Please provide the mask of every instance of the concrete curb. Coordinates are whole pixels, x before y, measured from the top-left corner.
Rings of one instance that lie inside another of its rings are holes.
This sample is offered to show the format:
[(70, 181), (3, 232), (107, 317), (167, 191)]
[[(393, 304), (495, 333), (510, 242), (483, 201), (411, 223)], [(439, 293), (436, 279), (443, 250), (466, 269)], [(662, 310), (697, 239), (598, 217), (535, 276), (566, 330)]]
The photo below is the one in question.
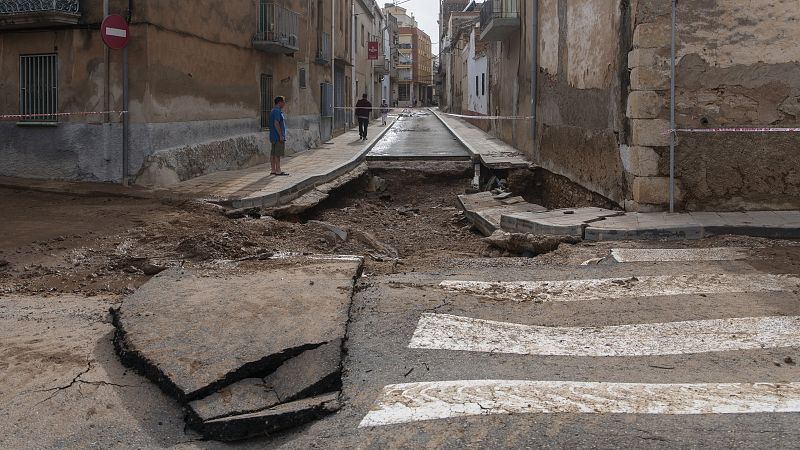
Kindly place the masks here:
[(434, 110), (429, 108), (429, 110), (445, 127), (449, 131), (467, 150), (470, 154), (473, 162), (479, 162), (483, 163), (480, 153), (475, 150), (471, 144), (458, 133), (441, 117), (440, 113)]
[(440, 113), (430, 108), (429, 110), (445, 127), (467, 150), (470, 154), (474, 163), (479, 163), (486, 167), (494, 169), (511, 169), (532, 168), (536, 165), (528, 160), (525, 164), (503, 164), (499, 165), (494, 163), (490, 163), (485, 160), (483, 154), (475, 149), (466, 139), (447, 123)]
[(288, 203), (320, 185), (328, 183), (339, 177), (348, 173), (356, 168), (365, 160), (367, 155), (389, 130), (394, 126), (398, 119), (396, 118), (388, 125), (365, 146), (363, 150), (345, 163), (326, 173), (314, 175), (301, 180), (295, 185), (274, 193), (256, 198), (214, 200), (213, 202), (236, 209), (257, 207), (268, 208), (279, 206)]

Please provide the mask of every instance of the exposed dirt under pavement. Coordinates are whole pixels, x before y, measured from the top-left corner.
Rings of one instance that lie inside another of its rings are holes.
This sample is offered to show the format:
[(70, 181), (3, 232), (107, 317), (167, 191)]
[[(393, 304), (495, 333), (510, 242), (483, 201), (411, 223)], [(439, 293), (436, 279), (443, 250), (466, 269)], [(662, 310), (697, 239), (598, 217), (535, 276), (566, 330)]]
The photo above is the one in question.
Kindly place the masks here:
[[(393, 171), (380, 174), (386, 181), (384, 192), (366, 193), (367, 179), (363, 178), (347, 186), (313, 211), (289, 221), (279, 221), (269, 217), (232, 220), (225, 217), (215, 207), (195, 202), (174, 203), (114, 197), (83, 197), (24, 191), (0, 190), (0, 208), (5, 212), (3, 220), (5, 231), (0, 237), (0, 294), (69, 294), (114, 296), (131, 292), (165, 267), (176, 266), (209, 266), (221, 260), (258, 259), (281, 253), (351, 254), (367, 256), (367, 273), (378, 273), (410, 270), (434, 266), (445, 257), (479, 257), (487, 248), (479, 235), (470, 230), (455, 206), (456, 195), (465, 192), (470, 180), (459, 178), (426, 177), (415, 172)], [(344, 241), (324, 226), (307, 220), (323, 221), (348, 233)]]

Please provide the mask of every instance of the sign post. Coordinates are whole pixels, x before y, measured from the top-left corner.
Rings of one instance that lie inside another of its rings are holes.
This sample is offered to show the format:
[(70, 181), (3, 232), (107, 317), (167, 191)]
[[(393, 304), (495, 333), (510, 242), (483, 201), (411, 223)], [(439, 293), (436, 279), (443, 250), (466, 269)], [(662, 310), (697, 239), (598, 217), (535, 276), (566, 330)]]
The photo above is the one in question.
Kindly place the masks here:
[(123, 131), (122, 148), (122, 181), (123, 185), (128, 185), (129, 147), (129, 118), (128, 109), (129, 97), (128, 81), (129, 69), (128, 58), (129, 26), (126, 20), (120, 15), (107, 15), (104, 19), (101, 25), (101, 38), (108, 48), (115, 50), (122, 50), (123, 100), (122, 110), (124, 111), (122, 118)]

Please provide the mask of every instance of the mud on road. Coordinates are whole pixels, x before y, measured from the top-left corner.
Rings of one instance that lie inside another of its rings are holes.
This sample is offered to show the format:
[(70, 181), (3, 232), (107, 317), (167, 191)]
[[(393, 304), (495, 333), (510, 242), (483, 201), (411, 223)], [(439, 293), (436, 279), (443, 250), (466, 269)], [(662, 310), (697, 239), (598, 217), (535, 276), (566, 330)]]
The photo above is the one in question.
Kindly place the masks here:
[(350, 254), (367, 256), (367, 273), (389, 273), (435, 266), (439, 260), (454, 257), (480, 257), (487, 249), (480, 236), (472, 231), (455, 206), (455, 198), (469, 187), (469, 180), (459, 177), (443, 178), (399, 170), (381, 173), (385, 188), (377, 192), (367, 192), (369, 181), (366, 176), (346, 186), (316, 208), (300, 216), (278, 221), (270, 217), (230, 220), (215, 206), (194, 202), (167, 202), (117, 197), (86, 197), (14, 190), (0, 190), (0, 209), (6, 212), (0, 237), (0, 294), (48, 296), (67, 293), (89, 296), (123, 295), (133, 291), (162, 269), (179, 266), (211, 266), (222, 260), (256, 259), (284, 253)]

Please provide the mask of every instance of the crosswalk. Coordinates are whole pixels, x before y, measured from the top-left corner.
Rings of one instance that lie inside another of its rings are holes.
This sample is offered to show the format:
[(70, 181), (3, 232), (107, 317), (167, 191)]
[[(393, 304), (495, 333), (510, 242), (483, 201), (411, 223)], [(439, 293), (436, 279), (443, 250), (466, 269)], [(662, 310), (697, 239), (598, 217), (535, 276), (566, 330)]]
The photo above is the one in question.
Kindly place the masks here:
[[(781, 381), (757, 379), (734, 383), (718, 380), (713, 383), (628, 383), (595, 381), (509, 380), (498, 379), (433, 381), (387, 385), (358, 427), (371, 427), (460, 417), (505, 414), (550, 414), (554, 413), (691, 415), (700, 414), (800, 413), (800, 372), (795, 378)], [(412, 350), (528, 355), (543, 357), (556, 356), (572, 358), (613, 357), (629, 358), (687, 356), (719, 352), (752, 351), (800, 347), (800, 315), (775, 315), (661, 322), (647, 322), (608, 326), (542, 326), (482, 319), (460, 315), (427, 312), (421, 314), (408, 346)], [(600, 300), (633, 301), (647, 297), (732, 294), (789, 295), (800, 291), (800, 277), (758, 273), (696, 273), (689, 264), (679, 274), (568, 280), (494, 282), (468, 280), (445, 280), (438, 285), (438, 289), (496, 301), (480, 301), (481, 308), (502, 308), (504, 304), (590, 302)], [(727, 249), (646, 249), (613, 249), (611, 255), (618, 263), (736, 261), (748, 257), (748, 249), (731, 248)], [(624, 379), (625, 367), (620, 367), (614, 381)]]

